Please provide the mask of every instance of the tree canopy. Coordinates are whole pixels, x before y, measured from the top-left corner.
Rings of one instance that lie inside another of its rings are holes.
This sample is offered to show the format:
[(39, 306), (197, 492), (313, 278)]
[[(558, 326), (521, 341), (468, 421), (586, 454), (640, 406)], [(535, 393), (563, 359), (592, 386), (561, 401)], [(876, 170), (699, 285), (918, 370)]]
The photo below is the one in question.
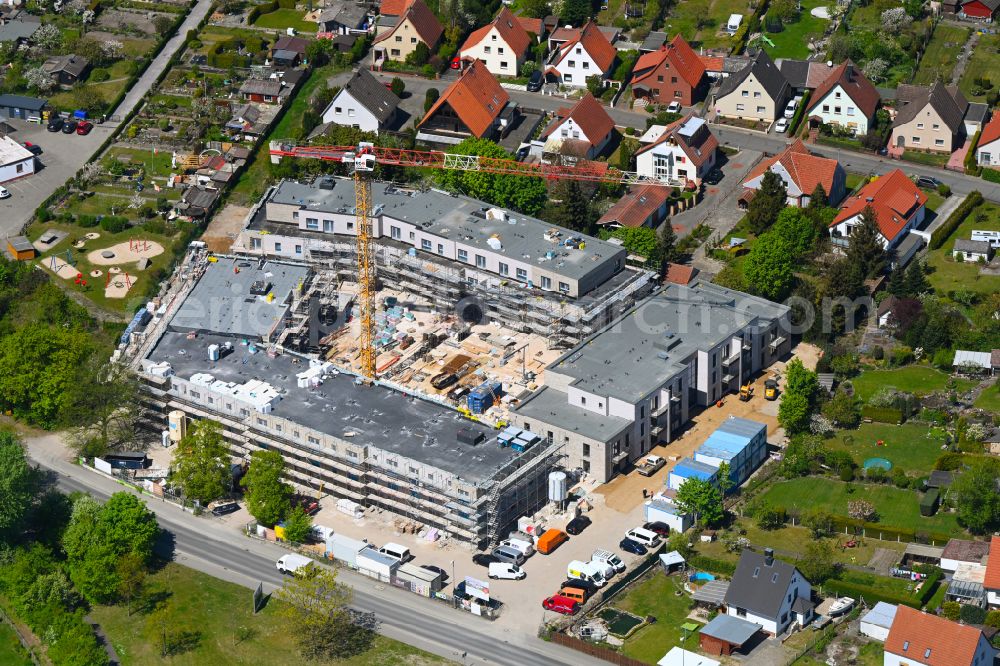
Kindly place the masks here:
[(859, 224), (854, 226), (850, 235), (846, 252), (848, 260), (853, 264), (858, 267), (864, 279), (872, 278), (882, 272), (886, 266), (887, 258), (881, 234), (879, 230), (876, 211), (870, 206), (866, 206), (862, 212)]
[(781, 210), (787, 205), (787, 192), (783, 180), (776, 174), (769, 169), (763, 175), (761, 183), (748, 207), (747, 218), (750, 229), (754, 234), (759, 236), (765, 232), (775, 223)]
[(201, 421), (191, 424), (185, 437), (178, 443), (173, 460), (173, 470), (170, 479), (182, 489), (186, 497), (206, 504), (224, 495), (229, 487), (231, 479), (230, 466), (230, 454), (222, 435), (220, 423), (212, 421)]
[(115, 362), (105, 362), (94, 355), (79, 367), (76, 379), (69, 387), (70, 403), (62, 415), (64, 424), (76, 426), (73, 438), (75, 447), (80, 454), (89, 457), (103, 455), (113, 449), (129, 449), (138, 442), (138, 397), (140, 389), (136, 375), (126, 364)]
[(724, 517), (724, 509), (722, 492), (714, 485), (708, 481), (696, 478), (689, 478), (678, 488), (675, 500), (678, 506), (685, 512), (696, 516), (697, 522), (707, 526), (713, 526), (719, 524)]
[[(508, 207), (529, 215), (535, 215), (542, 209), (549, 197), (543, 179), (523, 176), (493, 174), (477, 171), (443, 170), (438, 176), (443, 186), (498, 206)], [(454, 154), (507, 159), (513, 159), (512, 155), (495, 143), (487, 139), (469, 138), (456, 145), (447, 152)]]
[(795, 259), (793, 250), (785, 239), (772, 233), (768, 233), (758, 237), (745, 259), (743, 266), (744, 285), (754, 294), (773, 300), (780, 300), (788, 294), (793, 283), (794, 275), (793, 271)]
[(253, 451), (249, 467), (241, 482), (245, 490), (244, 496), (248, 511), (263, 525), (272, 526), (285, 518), (291, 508), (290, 499), (293, 488), (282, 480), (285, 465), (284, 460), (279, 452), (271, 450)]
[(34, 502), (38, 489), (39, 477), (36, 471), (29, 464), (22, 444), (14, 434), (4, 430), (0, 435), (0, 541), (5, 541), (11, 538), (23, 524)]
[(1000, 527), (1000, 493), (995, 492), (998, 473), (996, 461), (990, 460), (979, 460), (974, 462), (956, 478), (951, 487), (951, 492), (956, 498), (959, 522), (975, 534), (983, 534), (991, 532)]
[(800, 359), (795, 358), (786, 365), (785, 386), (779, 406), (778, 417), (779, 422), (789, 435), (793, 435), (804, 432), (808, 429), (811, 415), (814, 411), (819, 391), (819, 385), (816, 373), (805, 368)]

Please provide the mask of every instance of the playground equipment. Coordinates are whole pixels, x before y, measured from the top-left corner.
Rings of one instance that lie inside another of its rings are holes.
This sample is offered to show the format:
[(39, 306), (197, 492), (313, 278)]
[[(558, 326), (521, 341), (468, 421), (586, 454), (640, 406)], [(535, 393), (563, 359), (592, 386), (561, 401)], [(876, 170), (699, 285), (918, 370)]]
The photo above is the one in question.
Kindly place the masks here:
[[(57, 261), (57, 254), (50, 255), (50, 263), (49, 267), (52, 271), (57, 273), (59, 269)], [(69, 266), (73, 266), (74, 264), (72, 249), (67, 248), (65, 255), (65, 263), (69, 265)]]
[(144, 239), (137, 239), (133, 238), (129, 240), (129, 250), (136, 252), (144, 252), (149, 250), (149, 241)]

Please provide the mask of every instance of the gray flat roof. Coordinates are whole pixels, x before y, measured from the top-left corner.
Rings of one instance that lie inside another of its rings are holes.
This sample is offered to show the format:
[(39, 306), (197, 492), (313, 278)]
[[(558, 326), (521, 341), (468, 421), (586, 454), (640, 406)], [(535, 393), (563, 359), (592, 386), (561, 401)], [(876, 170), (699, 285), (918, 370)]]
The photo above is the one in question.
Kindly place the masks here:
[(701, 281), (689, 286), (670, 285), (639, 304), (619, 319), (552, 363), (548, 369), (575, 379), (573, 386), (598, 395), (611, 395), (634, 402), (662, 385), (686, 367), (685, 361), (697, 351), (715, 347), (757, 319), (767, 323), (786, 314), (789, 307)]
[[(517, 455), (510, 449), (499, 449), (494, 430), (465, 418), (455, 410), (378, 385), (367, 387), (355, 385), (353, 376), (342, 374), (329, 378), (316, 388), (309, 389), (297, 387), (296, 374), (309, 367), (296, 357), (286, 354), (271, 358), (265, 353), (250, 354), (245, 346), (237, 344), (234, 352), (214, 362), (208, 360), (207, 346), (233, 340), (220, 335), (202, 334), (190, 340), (184, 332), (166, 331), (147, 358), (155, 362), (169, 362), (176, 375), (186, 379), (197, 373), (209, 373), (219, 380), (243, 383), (255, 378), (269, 383), (281, 392), (282, 398), (274, 408), (272, 414), (332, 436), (341, 437), (348, 431), (355, 433), (350, 439), (352, 443), (370, 445), (438, 468), (474, 483), (486, 480), (504, 463)], [(460, 428), (480, 433), (486, 439), (476, 447), (461, 443), (457, 439)]]
[[(598, 268), (600, 264), (625, 254), (623, 248), (601, 240), (552, 225), (535, 218), (505, 209), (506, 220), (486, 220), (484, 212), (492, 208), (500, 208), (475, 199), (434, 190), (419, 191), (399, 188), (387, 183), (373, 183), (371, 189), (374, 214), (421, 226), (424, 231), (458, 242), (502, 255), (574, 279), (581, 279)], [(353, 214), (355, 207), (354, 181), (350, 179), (325, 177), (309, 183), (286, 180), (281, 182), (272, 194), (271, 202), (300, 206), (306, 210), (330, 213)], [(551, 229), (561, 230), (563, 239), (579, 236), (584, 242), (584, 249), (565, 248), (544, 238), (544, 233)], [(501, 246), (499, 250), (486, 243), (493, 236), (499, 237)], [(545, 258), (548, 251), (556, 252), (555, 258)], [(318, 185), (321, 180), (326, 181), (323, 189)]]
[(707, 624), (701, 628), (700, 633), (723, 641), (733, 645), (742, 645), (762, 629), (761, 625), (733, 616), (719, 614)]
[(605, 441), (631, 425), (632, 421), (619, 417), (601, 415), (568, 403), (568, 394), (551, 387), (544, 387), (530, 396), (517, 407), (516, 412), (525, 419), (538, 419), (550, 425), (574, 432), (591, 439)]
[[(202, 277), (186, 298), (170, 323), (171, 328), (184, 331), (204, 331), (238, 337), (262, 338), (284, 314), (289, 294), (309, 276), (309, 268), (289, 263), (227, 258), (220, 258), (216, 263), (209, 262)], [(256, 283), (269, 288), (262, 294), (253, 294), (250, 289)], [(268, 294), (273, 294), (273, 298), (268, 302)]]
[(722, 605), (729, 587), (729, 581), (718, 579), (714, 579), (695, 589), (692, 597), (696, 602), (709, 603), (717, 605)]

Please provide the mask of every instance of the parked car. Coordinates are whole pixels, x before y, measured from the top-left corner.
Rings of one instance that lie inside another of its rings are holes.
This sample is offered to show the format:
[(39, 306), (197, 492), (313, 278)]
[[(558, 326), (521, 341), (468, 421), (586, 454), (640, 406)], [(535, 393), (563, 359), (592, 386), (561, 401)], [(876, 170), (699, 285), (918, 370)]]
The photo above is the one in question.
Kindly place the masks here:
[(784, 113), (784, 118), (789, 119), (793, 119), (798, 104), (797, 100), (794, 99), (789, 101), (785, 108)]
[(619, 544), (619, 548), (625, 552), (637, 555), (645, 555), (647, 551), (646, 547), (640, 543), (629, 538), (623, 538)]
[(501, 562), (490, 564), (488, 576), (491, 579), (520, 580), (525, 578), (526, 574), (523, 569), (513, 564)]
[(925, 176), (919, 176), (916, 180), (916, 184), (920, 187), (924, 188), (935, 189), (940, 185), (941, 185), (941, 181), (933, 177)]
[(561, 584), (560, 588), (577, 588), (585, 590), (589, 596), (594, 594), (599, 591), (600, 588), (592, 582), (580, 579), (567, 579)]
[(520, 566), (525, 562), (526, 558), (525, 554), (521, 551), (509, 546), (500, 546), (493, 549), (491, 554), (500, 562), (506, 562)]
[(517, 151), (515, 155), (515, 159), (520, 162), (525, 160), (528, 156), (530, 152), (530, 146), (521, 146)]
[(666, 465), (666, 461), (663, 457), (656, 455), (648, 455), (642, 459), (636, 467), (640, 475), (645, 476), (651, 476)]
[(499, 558), (487, 553), (476, 553), (472, 559), (474, 564), (486, 567), (493, 563), (500, 562)]
[(787, 118), (782, 118), (777, 121), (774, 127), (774, 131), (777, 133), (784, 133), (787, 131), (789, 124)]
[(454, 57), (451, 61), (450, 68), (456, 70), (461, 69), (461, 57)]
[(526, 88), (528, 92), (536, 92), (541, 90), (543, 83), (543, 75), (541, 71), (536, 69), (532, 73), (529, 78)]
[(681, 113), (682, 109), (681, 104), (675, 100), (668, 105), (667, 110), (670, 113)]
[(443, 568), (433, 565), (420, 565), (420, 568), (433, 573), (440, 575), (443, 583), (449, 579), (449, 575)]
[(660, 521), (655, 521), (653, 522), (648, 522), (643, 525), (643, 528), (663, 537), (669, 536), (670, 532), (670, 526)]
[(565, 531), (569, 534), (574, 536), (579, 534), (592, 523), (591, 519), (581, 514), (569, 522), (566, 526)]
[(626, 532), (624, 537), (640, 543), (648, 548), (654, 548), (658, 546), (660, 542), (660, 538), (658, 534), (642, 527), (636, 527)]
[(193, 65), (199, 65), (199, 66), (207, 64), (207, 55), (193, 55), (189, 62)]
[(1, 186), (0, 187), (0, 199), (5, 199), (10, 197), (11, 193), (5, 188)]
[(23, 145), (28, 151), (37, 156), (43, 152), (41, 147), (26, 140)]
[(542, 604), (545, 609), (567, 615), (573, 615), (579, 610), (580, 604), (576, 601), (560, 595), (555, 595), (545, 599)]
[(85, 136), (90, 133), (93, 128), (93, 124), (88, 121), (80, 121), (77, 126), (76, 131), (77, 135)]
[(63, 123), (62, 129), (62, 133), (67, 134), (74, 134), (76, 131), (78, 126), (78, 122), (74, 120), (68, 120)]
[(58, 116), (51, 117), (47, 126), (47, 130), (50, 132), (58, 132), (62, 130), (65, 121), (62, 117)]
[(213, 515), (218, 516), (223, 516), (238, 511), (240, 507), (237, 503), (233, 502), (217, 505), (211, 510)]

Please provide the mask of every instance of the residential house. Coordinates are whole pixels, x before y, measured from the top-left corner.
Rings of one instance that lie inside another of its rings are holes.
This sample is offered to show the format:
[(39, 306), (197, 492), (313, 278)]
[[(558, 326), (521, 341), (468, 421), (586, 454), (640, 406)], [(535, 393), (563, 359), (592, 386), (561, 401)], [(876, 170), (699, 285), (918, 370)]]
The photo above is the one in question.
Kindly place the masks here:
[(489, 71), (496, 76), (514, 77), (519, 75), (520, 69), (527, 58), (532, 41), (528, 33), (510, 10), (506, 6), (502, 6), (493, 22), (472, 32), (460, 49), (458, 54), (463, 60), (475, 59), (484, 63)]
[(1000, 0), (964, 0), (959, 2), (958, 11), (959, 15), (963, 18), (992, 23), (997, 16), (998, 9), (1000, 9)]
[(989, 262), (992, 258), (992, 248), (989, 242), (985, 241), (962, 239), (958, 239), (954, 242), (952, 254), (955, 261), (974, 262)]
[(546, 33), (545, 26), (543, 19), (524, 16), (515, 16), (515, 19), (534, 41), (540, 42)]
[(708, 88), (708, 80), (703, 62), (679, 33), (669, 44), (664, 45), (661, 49), (641, 55), (633, 68), (632, 85), (634, 96), (656, 104), (669, 104), (676, 101), (684, 106), (690, 106), (704, 98)]
[(366, 5), (357, 3), (350, 0), (336, 0), (332, 3), (327, 0), (327, 5), (317, 13), (315, 19), (319, 32), (334, 35), (366, 34), (368, 26), (368, 13)]
[(660, 50), (666, 46), (668, 42), (668, 37), (667, 33), (658, 31), (650, 31), (640, 46), (639, 49), (640, 54), (644, 54)]
[(617, 55), (615, 48), (596, 24), (591, 20), (580, 30), (577, 38), (568, 40), (558, 46), (550, 58), (545, 73), (547, 79), (568, 86), (581, 88), (586, 86), (588, 77), (598, 76), (604, 81), (610, 77)]
[(16, 46), (20, 46), (24, 44), (28, 44), (34, 34), (41, 26), (41, 22), (39, 17), (22, 13), (17, 19), (5, 22), (0, 28), (0, 43), (10, 43)]
[(900, 85), (897, 89), (897, 112), (893, 125), (890, 146), (897, 149), (909, 149), (951, 153), (960, 146), (966, 135), (963, 119), (970, 105), (956, 86), (946, 86), (939, 81), (930, 86)]
[(175, 211), (178, 215), (197, 220), (205, 219), (215, 206), (221, 194), (220, 190), (211, 187), (193, 186), (184, 190), (181, 200), (175, 206)]
[(86, 76), (90, 68), (90, 63), (86, 58), (72, 54), (48, 57), (42, 65), (42, 69), (59, 85), (72, 85)]
[(781, 72), (795, 93), (800, 94), (817, 89), (830, 75), (833, 69), (832, 62), (828, 61), (784, 59), (780, 59), (777, 63)]
[(811, 599), (811, 585), (795, 566), (774, 557), (773, 550), (766, 548), (762, 554), (745, 549), (741, 555), (724, 600), (728, 614), (760, 625), (763, 630), (773, 636), (781, 635), (794, 623), (804, 626), (810, 622), (813, 616), (814, 605)]
[(995, 652), (981, 630), (972, 626), (962, 624), (900, 604), (896, 610), (892, 626), (885, 640), (883, 666), (992, 666)]
[(481, 62), (475, 60), (441, 96), (428, 111), (417, 127), (418, 139), (437, 143), (456, 144), (469, 137), (496, 139), (501, 136), (518, 114), (516, 104), (512, 103), (508, 94)]
[[(940, 567), (943, 571), (954, 573), (963, 565), (969, 565), (985, 567), (990, 551), (990, 542), (953, 538), (948, 541), (941, 555)], [(956, 351), (955, 366), (961, 365), (961, 351)], [(985, 353), (986, 369), (989, 369), (990, 353)]]
[(849, 59), (831, 71), (827, 77), (812, 93), (806, 112), (812, 125), (827, 124), (847, 128), (856, 134), (865, 135), (875, 122), (875, 114), (880, 102), (880, 95), (873, 85)]
[(667, 202), (672, 189), (662, 185), (644, 183), (634, 187), (622, 197), (598, 220), (597, 224), (611, 228), (629, 227), (634, 228), (641, 227), (656, 228), (666, 217), (668, 209)]
[(976, 161), (980, 166), (989, 167), (1000, 167), (1000, 113), (998, 113), (983, 127), (977, 147)]
[(689, 285), (694, 279), (698, 272), (697, 268), (680, 264), (669, 263), (663, 282), (681, 285)]
[[(986, 592), (987, 607), (994, 608), (1000, 607), (1000, 537), (992, 536), (990, 544), (990, 550), (991, 554), (995, 553), (997, 557), (989, 557), (987, 561), (985, 574), (983, 582), (983, 586)], [(998, 434), (995, 428), (993, 430), (992, 435)]]
[(830, 233), (835, 244), (846, 245), (853, 228), (859, 224), (864, 210), (869, 207), (874, 210), (882, 241), (887, 249), (895, 249), (910, 230), (918, 228), (924, 221), (928, 197), (901, 170), (897, 169), (868, 183), (854, 196), (848, 199), (830, 225)]
[(753, 61), (749, 56), (743, 55), (736, 56), (703, 54), (699, 54), (699, 58), (705, 68), (706, 74), (710, 80), (715, 81), (727, 78), (732, 75), (740, 72)]
[(393, 123), (400, 99), (394, 94), (380, 81), (366, 69), (360, 69), (336, 95), (322, 114), (322, 122), (354, 127), (364, 131), (377, 133)]
[(585, 145), (585, 151), (580, 156), (588, 160), (592, 160), (604, 153), (615, 133), (615, 124), (603, 106), (588, 92), (572, 107), (565, 107), (558, 110), (554, 119), (539, 137), (545, 141), (543, 153), (559, 153), (559, 146), (566, 141), (579, 141)]
[(890, 294), (879, 303), (876, 310), (877, 328), (889, 328), (893, 327), (897, 324), (896, 309), (903, 300), (894, 295)]
[(244, 104), (234, 108), (230, 118), (225, 125), (226, 129), (235, 134), (251, 136), (262, 136), (266, 131), (267, 125), (259, 125), (261, 118), (260, 110), (252, 104)]
[(692, 115), (688, 115), (665, 127), (654, 142), (640, 149), (636, 154), (636, 170), (642, 176), (678, 185), (700, 187), (703, 179), (715, 166), (719, 142), (705, 121)]
[(36, 162), (35, 156), (21, 144), (8, 136), (0, 136), (0, 183), (3, 183), (28, 176), (35, 172)]
[(283, 35), (273, 44), (270, 50), (270, 57), (276, 66), (283, 67), (295, 67), (305, 60), (306, 50), (308, 45), (308, 41), (302, 38), (288, 35)]
[(418, 44), (423, 44), (432, 52), (437, 45), (443, 32), (443, 28), (437, 18), (422, 0), (412, 0), (397, 22), (378, 33), (373, 43), (373, 54), (376, 62), (385, 58), (395, 61), (404, 61), (416, 49)]
[(788, 100), (791, 96), (791, 88), (780, 71), (762, 48), (753, 58), (751, 62), (739, 72), (731, 75), (724, 80), (716, 96), (715, 109), (717, 114), (724, 117), (740, 119), (758, 120), (769, 123), (781, 115)]
[(810, 203), (812, 193), (818, 185), (822, 185), (827, 194), (828, 202), (835, 205), (843, 199), (845, 192), (846, 172), (835, 159), (831, 159), (812, 154), (804, 145), (800, 139), (796, 139), (782, 152), (761, 162), (751, 170), (743, 183), (744, 191), (738, 202), (741, 208), (746, 208), (761, 185), (765, 173), (771, 171), (780, 177), (786, 188), (788, 206), (805, 207)]
[(283, 105), (295, 90), (298, 84), (302, 80), (303, 70), (289, 70), (275, 72), (265, 78), (252, 78), (245, 80), (238, 91), (245, 101)]
[[(570, 41), (575, 41), (579, 40), (583, 28), (576, 28), (568, 25), (560, 27), (556, 21), (554, 26), (549, 30), (549, 34), (547, 39), (549, 52), (554, 52)], [(599, 31), (603, 34), (609, 43), (614, 44), (620, 35), (620, 29), (612, 26), (597, 26)], [(543, 21), (547, 25), (551, 24), (549, 20), (554, 17), (548, 17)]]

